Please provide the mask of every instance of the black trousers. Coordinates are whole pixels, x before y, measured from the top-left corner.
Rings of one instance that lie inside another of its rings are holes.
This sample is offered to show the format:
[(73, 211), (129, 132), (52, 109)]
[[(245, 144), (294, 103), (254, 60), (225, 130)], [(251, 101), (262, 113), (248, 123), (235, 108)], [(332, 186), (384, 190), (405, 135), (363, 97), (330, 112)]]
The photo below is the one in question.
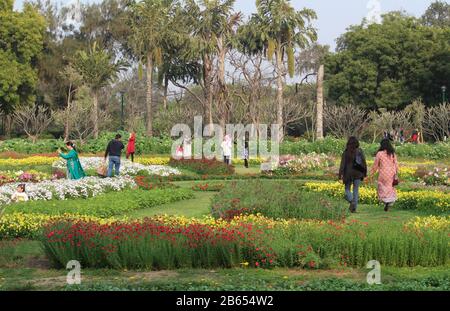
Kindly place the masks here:
[(224, 163), (228, 165), (230, 165), (230, 157), (226, 156), (224, 156)]
[(248, 169), (249, 165), (248, 159), (244, 159), (244, 165), (246, 169), (247, 167)]
[(127, 155), (127, 160), (130, 156), (131, 157), (131, 161), (134, 162), (134, 153), (129, 153), (131, 154)]

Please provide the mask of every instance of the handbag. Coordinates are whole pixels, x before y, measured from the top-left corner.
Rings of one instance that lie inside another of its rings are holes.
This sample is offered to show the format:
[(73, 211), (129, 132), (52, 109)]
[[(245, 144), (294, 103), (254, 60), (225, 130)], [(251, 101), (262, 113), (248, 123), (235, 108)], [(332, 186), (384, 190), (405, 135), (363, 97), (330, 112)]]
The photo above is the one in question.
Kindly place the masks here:
[(105, 177), (107, 174), (107, 169), (106, 165), (103, 164), (101, 165), (97, 168), (97, 171), (96, 171), (99, 176), (101, 176)]
[(364, 166), (363, 160), (362, 156), (360, 152), (357, 152), (355, 156), (355, 158), (353, 162), (353, 168), (356, 170), (361, 172), (362, 173), (366, 173), (366, 168)]
[(397, 175), (395, 175), (394, 178), (393, 183), (393, 187), (398, 186), (400, 183), (399, 179)]

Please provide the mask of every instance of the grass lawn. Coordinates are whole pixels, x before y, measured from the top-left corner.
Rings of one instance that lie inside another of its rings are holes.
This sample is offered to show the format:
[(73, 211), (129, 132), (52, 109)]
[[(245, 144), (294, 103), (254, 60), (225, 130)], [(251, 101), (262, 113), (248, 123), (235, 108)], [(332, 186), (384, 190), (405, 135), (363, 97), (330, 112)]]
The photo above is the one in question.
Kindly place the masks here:
[(195, 198), (191, 199), (163, 205), (147, 209), (139, 210), (126, 214), (125, 215), (131, 218), (137, 219), (138, 218), (142, 218), (165, 214), (169, 215), (191, 217), (201, 217), (205, 215), (209, 214), (210, 210), (209, 206), (211, 198), (213, 197), (215, 193), (209, 192), (195, 192)]

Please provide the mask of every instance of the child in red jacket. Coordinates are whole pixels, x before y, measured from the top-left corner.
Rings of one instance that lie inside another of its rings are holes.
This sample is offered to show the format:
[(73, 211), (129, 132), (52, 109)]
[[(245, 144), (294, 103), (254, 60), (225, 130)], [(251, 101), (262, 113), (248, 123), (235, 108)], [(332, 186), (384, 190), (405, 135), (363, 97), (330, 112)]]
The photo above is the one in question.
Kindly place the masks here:
[(128, 159), (131, 155), (131, 161), (134, 162), (135, 146), (136, 136), (135, 132), (132, 132), (130, 135), (127, 146), (126, 158)]

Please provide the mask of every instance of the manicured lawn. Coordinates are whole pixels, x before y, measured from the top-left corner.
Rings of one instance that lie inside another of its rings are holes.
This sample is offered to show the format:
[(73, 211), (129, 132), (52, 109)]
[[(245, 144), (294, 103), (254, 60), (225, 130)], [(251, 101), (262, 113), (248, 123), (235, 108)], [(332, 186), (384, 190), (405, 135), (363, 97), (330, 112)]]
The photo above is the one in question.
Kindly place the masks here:
[(209, 214), (210, 210), (209, 206), (211, 198), (215, 195), (215, 193), (207, 192), (196, 192), (194, 199), (185, 200), (173, 203), (157, 206), (153, 208), (138, 210), (131, 213), (125, 215), (131, 218), (142, 218), (149, 217), (157, 215), (170, 215), (190, 217), (200, 217)]

